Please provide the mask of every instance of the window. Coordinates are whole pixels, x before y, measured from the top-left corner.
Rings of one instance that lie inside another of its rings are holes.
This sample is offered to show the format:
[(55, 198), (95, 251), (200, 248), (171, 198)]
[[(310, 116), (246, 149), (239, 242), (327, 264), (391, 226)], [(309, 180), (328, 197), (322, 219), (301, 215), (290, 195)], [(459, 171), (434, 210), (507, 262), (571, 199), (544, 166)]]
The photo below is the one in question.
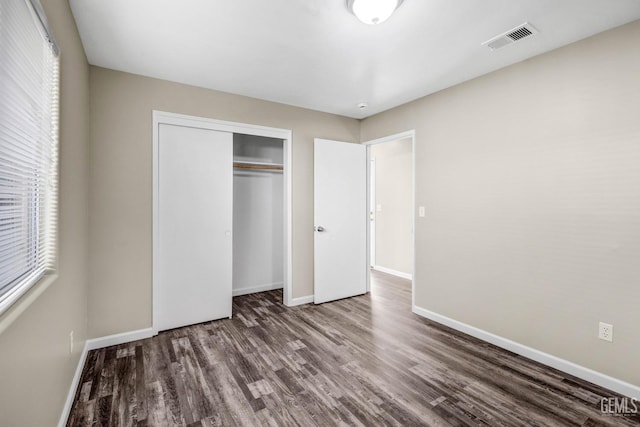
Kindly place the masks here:
[(46, 20), (37, 0), (1, 0), (0, 5), (0, 314), (5, 311), (44, 275), (53, 271), (55, 265), (57, 201), (58, 92), (58, 54), (56, 46), (47, 28)]

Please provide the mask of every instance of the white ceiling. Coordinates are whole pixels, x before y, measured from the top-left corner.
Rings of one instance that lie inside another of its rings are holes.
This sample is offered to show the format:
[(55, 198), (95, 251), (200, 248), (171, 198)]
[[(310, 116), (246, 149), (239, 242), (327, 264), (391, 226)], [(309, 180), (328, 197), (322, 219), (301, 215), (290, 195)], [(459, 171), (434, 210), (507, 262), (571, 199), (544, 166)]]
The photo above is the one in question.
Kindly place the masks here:
[[(70, 0), (89, 62), (94, 65), (357, 118), (363, 118), (528, 58), (640, 18), (640, 0), (406, 0), (388, 21), (378, 26), (362, 25), (347, 9), (344, 0)], [(539, 34), (493, 52), (480, 43), (527, 21), (539, 30)], [(367, 102), (370, 106), (363, 111), (356, 108), (359, 102)]]

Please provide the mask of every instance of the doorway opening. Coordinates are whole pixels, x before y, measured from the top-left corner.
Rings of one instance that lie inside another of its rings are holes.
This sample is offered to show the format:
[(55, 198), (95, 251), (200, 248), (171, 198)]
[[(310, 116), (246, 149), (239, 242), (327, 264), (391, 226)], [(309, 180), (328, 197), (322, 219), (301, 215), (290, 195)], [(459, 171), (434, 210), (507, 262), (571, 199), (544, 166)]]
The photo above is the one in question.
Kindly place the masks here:
[(371, 285), (371, 272), (375, 272), (376, 278), (389, 274), (413, 282), (415, 265), (415, 154), (415, 131), (409, 131), (367, 142), (368, 186), (368, 205), (369, 209), (368, 236), (368, 263), (370, 270), (368, 284), (369, 290)]
[(285, 265), (284, 260), (284, 189), (284, 139), (261, 136), (233, 133), (233, 260), (232, 291), (233, 297), (277, 289), (283, 289)]

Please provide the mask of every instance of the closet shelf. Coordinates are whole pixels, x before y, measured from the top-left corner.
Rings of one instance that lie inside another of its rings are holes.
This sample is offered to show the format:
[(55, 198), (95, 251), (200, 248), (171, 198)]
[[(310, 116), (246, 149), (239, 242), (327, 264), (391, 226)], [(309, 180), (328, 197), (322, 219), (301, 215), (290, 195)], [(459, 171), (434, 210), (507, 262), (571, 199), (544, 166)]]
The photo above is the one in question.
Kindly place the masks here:
[(272, 163), (262, 162), (252, 162), (244, 161), (242, 162), (234, 162), (232, 166), (236, 169), (260, 170), (267, 171), (283, 171), (283, 164)]

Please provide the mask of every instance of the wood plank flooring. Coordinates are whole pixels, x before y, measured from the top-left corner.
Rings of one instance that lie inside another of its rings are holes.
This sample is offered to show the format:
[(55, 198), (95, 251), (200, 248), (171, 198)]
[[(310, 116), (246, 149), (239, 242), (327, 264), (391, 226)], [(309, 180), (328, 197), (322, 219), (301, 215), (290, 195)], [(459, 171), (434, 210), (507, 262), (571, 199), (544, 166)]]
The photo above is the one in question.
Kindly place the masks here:
[(604, 416), (600, 409), (601, 397), (617, 397), (615, 393), (567, 375), (412, 314), (410, 304), (410, 282), (380, 273), (373, 273), (371, 294), (316, 306), (311, 305), (289, 308), (282, 305), (282, 291), (273, 291), (234, 298), (233, 318), (167, 331), (152, 338), (89, 352), (68, 422), (68, 426), (330, 426), (334, 425), (455, 426), (477, 425), (492, 426), (640, 426), (640, 418)]

